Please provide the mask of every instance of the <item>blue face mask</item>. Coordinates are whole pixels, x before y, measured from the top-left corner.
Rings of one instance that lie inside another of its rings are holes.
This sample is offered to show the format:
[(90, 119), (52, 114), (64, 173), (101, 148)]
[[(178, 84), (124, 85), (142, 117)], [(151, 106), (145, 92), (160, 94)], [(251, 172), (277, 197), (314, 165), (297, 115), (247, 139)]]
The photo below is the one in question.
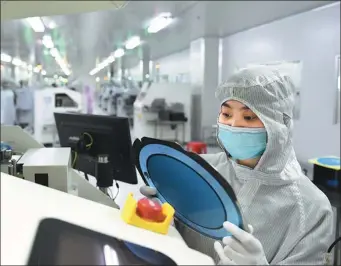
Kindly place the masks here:
[(248, 128), (232, 127), (224, 124), (218, 123), (218, 138), (220, 142), (232, 158), (242, 160), (260, 157), (264, 152), (266, 148), (267, 140), (267, 134), (265, 128)]

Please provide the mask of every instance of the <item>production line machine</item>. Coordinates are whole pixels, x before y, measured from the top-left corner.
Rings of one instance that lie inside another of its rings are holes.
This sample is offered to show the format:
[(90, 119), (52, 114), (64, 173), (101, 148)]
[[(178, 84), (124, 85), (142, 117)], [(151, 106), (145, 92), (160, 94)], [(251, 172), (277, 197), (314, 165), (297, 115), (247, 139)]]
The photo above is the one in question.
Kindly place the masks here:
[[(121, 211), (117, 205), (107, 194), (93, 186), (72, 167), (74, 159), (72, 152), (77, 151), (82, 157), (82, 148), (87, 149), (87, 144), (75, 136), (71, 136), (69, 140), (77, 144), (59, 148), (46, 148), (17, 126), (2, 126), (1, 131), (1, 198), (1, 224), (1, 265), (78, 265), (82, 264), (101, 265), (214, 265), (213, 260), (209, 257), (189, 248), (185, 243), (175, 228), (171, 226), (166, 234), (160, 234), (129, 224), (122, 218)], [(65, 133), (70, 131), (70, 125), (67, 120), (62, 126), (67, 128), (59, 129)], [(92, 130), (93, 140), (97, 139), (96, 130)], [(102, 158), (101, 163), (105, 163), (106, 159)]]
[(67, 193), (80, 196), (80, 197), (107, 205), (111, 207), (118, 208), (117, 204), (99, 190), (94, 187), (77, 171), (71, 168), (71, 148), (45, 148), (42, 144), (37, 141), (28, 133), (18, 126), (1, 126), (1, 172), (22, 178)]
[[(145, 83), (142, 88), (134, 103), (134, 135), (136, 138), (140, 138), (144, 136), (175, 141), (179, 143), (185, 143), (197, 138), (192, 135), (192, 131), (196, 131), (200, 132), (200, 110), (195, 111), (195, 107), (200, 106), (200, 102), (196, 102), (195, 88), (189, 84), (179, 84)], [(173, 93), (176, 89), (177, 93)]]
[(132, 120), (133, 116), (133, 105), (137, 96), (139, 92), (138, 86), (133, 81), (126, 79), (122, 79), (121, 83), (116, 81), (111, 81), (108, 83), (101, 85), (100, 92), (98, 96), (99, 107), (109, 115), (115, 115), (119, 117), (126, 117)]
[(35, 90), (34, 95), (34, 137), (38, 142), (43, 144), (47, 146), (51, 146), (57, 142), (57, 134), (56, 127), (54, 119), (54, 112), (60, 112), (67, 113), (65, 112), (81, 113), (83, 110), (83, 97), (80, 92), (71, 90), (65, 87), (59, 87), (55, 88), (51, 87), (52, 88), (47, 88)]
[(137, 84), (131, 80), (125, 79), (121, 81), (124, 89), (124, 92), (118, 97), (117, 106), (117, 116), (122, 117), (128, 117), (132, 124), (134, 108), (134, 103), (140, 91)]
[(111, 82), (102, 85), (101, 91), (102, 91), (99, 95), (99, 107), (109, 115), (117, 115), (117, 111), (118, 99), (124, 93), (124, 89), (123, 88), (119, 83), (114, 81), (109, 81)]

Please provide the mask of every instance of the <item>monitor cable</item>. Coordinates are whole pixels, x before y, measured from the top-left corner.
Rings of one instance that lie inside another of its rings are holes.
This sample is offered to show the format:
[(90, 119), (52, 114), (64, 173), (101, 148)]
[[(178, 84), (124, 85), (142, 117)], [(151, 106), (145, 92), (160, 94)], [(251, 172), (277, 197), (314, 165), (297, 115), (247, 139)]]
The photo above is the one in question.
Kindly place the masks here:
[(115, 201), (119, 193), (120, 189), (118, 182), (115, 180), (114, 180), (116, 188), (117, 188), (116, 191), (115, 197), (111, 198)]
[[(77, 152), (73, 151), (74, 155), (74, 157), (72, 163), (72, 168), (74, 168), (76, 164), (77, 160), (77, 156), (78, 156)], [(86, 173), (84, 173), (85, 178), (88, 182), (89, 181), (88, 174)]]
[(77, 156), (78, 156), (77, 152), (72, 150), (72, 151), (74, 154), (72, 162), (72, 168), (74, 168), (76, 164), (77, 160)]
[(89, 138), (89, 143), (85, 144), (85, 148), (88, 150), (92, 147), (93, 143), (93, 137), (91, 136), (92, 135), (86, 132), (85, 131), (82, 135), (83, 137), (86, 136)]
[[(82, 137), (87, 136), (89, 139), (89, 143), (88, 143), (84, 145), (86, 150), (88, 150), (92, 147), (93, 143), (93, 138), (90, 133), (84, 132), (82, 135)], [(77, 162), (78, 156), (78, 155), (77, 151), (73, 150), (72, 151), (73, 153), (72, 168), (74, 168)], [(88, 182), (89, 180), (89, 178), (87, 173), (84, 173), (85, 178)], [(84, 140), (83, 138), (82, 141)]]

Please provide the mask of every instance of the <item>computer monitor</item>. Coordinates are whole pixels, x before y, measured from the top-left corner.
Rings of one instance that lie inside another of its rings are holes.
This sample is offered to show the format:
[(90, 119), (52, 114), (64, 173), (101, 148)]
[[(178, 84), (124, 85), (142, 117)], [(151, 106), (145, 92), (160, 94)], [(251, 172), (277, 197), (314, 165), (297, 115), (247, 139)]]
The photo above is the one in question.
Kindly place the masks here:
[(129, 123), (127, 118), (108, 116), (84, 114), (64, 113), (54, 113), (55, 120), (61, 147), (70, 147), (73, 153), (73, 168), (93, 176), (97, 178), (97, 186), (100, 188), (106, 188), (112, 186), (114, 180), (132, 184), (137, 184), (137, 177), (132, 154), (132, 144)]

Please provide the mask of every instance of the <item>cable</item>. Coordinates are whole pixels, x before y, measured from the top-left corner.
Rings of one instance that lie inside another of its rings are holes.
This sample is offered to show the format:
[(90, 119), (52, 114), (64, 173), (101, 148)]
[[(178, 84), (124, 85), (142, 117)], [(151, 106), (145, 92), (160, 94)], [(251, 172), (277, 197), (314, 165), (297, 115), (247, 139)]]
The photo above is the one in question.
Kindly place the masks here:
[(337, 243), (341, 241), (341, 237), (339, 237), (329, 246), (331, 247), (329, 247), (327, 252), (330, 253), (331, 253), (332, 249), (335, 247)]
[(74, 153), (74, 158), (72, 162), (72, 167), (73, 169), (76, 163), (77, 157), (77, 155), (78, 157), (77, 152), (73, 151)]
[(114, 202), (117, 197), (119, 193), (120, 188), (119, 185), (115, 179), (114, 182), (115, 180), (115, 185), (117, 189), (117, 191), (115, 197), (113, 197), (113, 201), (114, 199)]
[(84, 132), (83, 135), (88, 137), (90, 139), (90, 143), (86, 144), (86, 148), (89, 149), (90, 149), (93, 144), (93, 137), (91, 136), (92, 135), (86, 132)]

